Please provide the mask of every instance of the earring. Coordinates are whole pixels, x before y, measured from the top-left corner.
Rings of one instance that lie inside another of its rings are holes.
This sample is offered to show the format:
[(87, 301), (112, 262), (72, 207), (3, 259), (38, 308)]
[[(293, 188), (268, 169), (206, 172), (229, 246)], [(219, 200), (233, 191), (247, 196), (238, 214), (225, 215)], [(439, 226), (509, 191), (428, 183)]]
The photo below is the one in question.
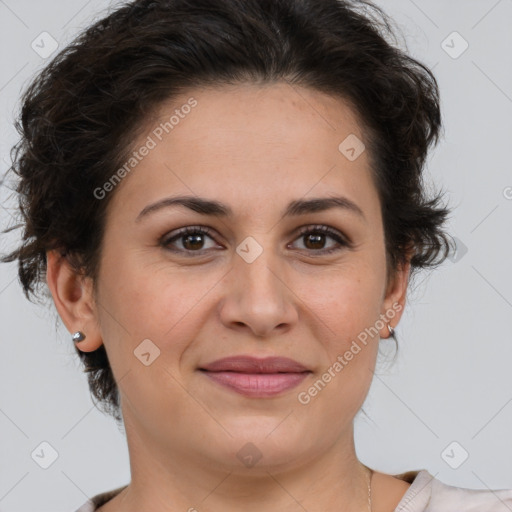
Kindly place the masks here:
[(83, 341), (86, 337), (84, 333), (80, 331), (76, 331), (72, 336), (73, 343), (74, 342), (79, 342)]
[(394, 328), (392, 328), (388, 323), (387, 325), (390, 335), (391, 338), (393, 336), (395, 331), (394, 332)]

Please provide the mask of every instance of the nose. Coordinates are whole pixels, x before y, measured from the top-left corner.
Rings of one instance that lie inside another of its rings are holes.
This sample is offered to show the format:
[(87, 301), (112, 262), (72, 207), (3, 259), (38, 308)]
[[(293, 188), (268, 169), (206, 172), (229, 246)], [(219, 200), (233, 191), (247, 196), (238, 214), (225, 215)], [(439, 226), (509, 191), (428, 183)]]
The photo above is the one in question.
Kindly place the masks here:
[(273, 255), (271, 249), (266, 249), (253, 261), (249, 263), (237, 254), (234, 255), (232, 270), (225, 276), (224, 285), (224, 295), (220, 307), (220, 317), (222, 322), (227, 328), (234, 329), (247, 334), (259, 337), (271, 337), (275, 331), (281, 333), (286, 332), (297, 322), (298, 314), (295, 306), (297, 298), (286, 278), (285, 262), (279, 261), (278, 257)]

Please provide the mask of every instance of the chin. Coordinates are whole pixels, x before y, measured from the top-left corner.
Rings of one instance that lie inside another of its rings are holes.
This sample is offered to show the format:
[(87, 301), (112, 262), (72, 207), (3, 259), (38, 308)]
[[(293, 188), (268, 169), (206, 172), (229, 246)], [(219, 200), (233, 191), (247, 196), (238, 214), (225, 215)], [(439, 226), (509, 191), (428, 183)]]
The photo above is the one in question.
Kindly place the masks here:
[[(279, 416), (257, 415), (238, 417), (231, 422), (224, 419), (221, 423), (231, 435), (223, 435), (221, 440), (217, 435), (214, 442), (209, 443), (205, 448), (210, 451), (210, 457), (228, 466), (231, 471), (244, 473), (250, 470), (252, 475), (261, 471), (268, 476), (267, 472), (277, 472), (295, 466), (300, 459), (308, 460), (313, 456), (314, 448), (311, 437), (308, 433), (308, 429), (299, 427), (286, 419), (286, 413)], [(215, 448), (215, 453), (211, 452), (211, 448)], [(309, 439), (305, 444), (304, 439)]]

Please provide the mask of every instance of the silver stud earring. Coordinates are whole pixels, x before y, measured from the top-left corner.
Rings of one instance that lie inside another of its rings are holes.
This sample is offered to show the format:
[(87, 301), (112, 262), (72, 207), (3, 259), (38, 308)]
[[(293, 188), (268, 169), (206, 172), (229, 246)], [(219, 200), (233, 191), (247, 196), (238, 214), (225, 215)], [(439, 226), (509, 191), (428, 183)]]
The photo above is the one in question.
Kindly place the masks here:
[(86, 337), (84, 333), (80, 331), (76, 331), (72, 336), (73, 343), (74, 342), (79, 342), (83, 341)]
[(392, 328), (388, 323), (387, 325), (388, 329), (391, 337), (392, 335), (393, 337), (395, 330), (394, 332), (394, 328)]

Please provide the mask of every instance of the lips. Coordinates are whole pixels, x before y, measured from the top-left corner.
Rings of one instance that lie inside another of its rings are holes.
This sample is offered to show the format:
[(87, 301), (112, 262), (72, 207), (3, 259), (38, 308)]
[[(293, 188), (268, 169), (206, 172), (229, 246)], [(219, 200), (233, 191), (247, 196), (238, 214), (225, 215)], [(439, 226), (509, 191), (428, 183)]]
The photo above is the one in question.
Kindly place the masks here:
[(213, 372), (230, 371), (242, 373), (297, 373), (305, 372), (309, 370), (301, 364), (289, 358), (279, 357), (256, 358), (251, 356), (237, 356), (233, 357), (229, 357), (217, 360), (202, 367), (201, 369)]
[(255, 358), (251, 356), (237, 356), (220, 359), (200, 368), (204, 375), (222, 386), (245, 396), (259, 398), (274, 396), (295, 387), (307, 377), (312, 372), (303, 365), (291, 359), (280, 357)]

